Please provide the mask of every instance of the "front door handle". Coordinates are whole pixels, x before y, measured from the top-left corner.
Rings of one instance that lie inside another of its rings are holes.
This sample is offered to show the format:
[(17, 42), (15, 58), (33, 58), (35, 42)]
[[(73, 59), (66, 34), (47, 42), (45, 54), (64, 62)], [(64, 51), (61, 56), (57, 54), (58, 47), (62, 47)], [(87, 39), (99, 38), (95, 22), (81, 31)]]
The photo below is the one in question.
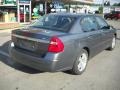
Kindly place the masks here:
[(86, 38), (92, 39), (93, 38), (92, 34), (91, 36), (89, 36)]

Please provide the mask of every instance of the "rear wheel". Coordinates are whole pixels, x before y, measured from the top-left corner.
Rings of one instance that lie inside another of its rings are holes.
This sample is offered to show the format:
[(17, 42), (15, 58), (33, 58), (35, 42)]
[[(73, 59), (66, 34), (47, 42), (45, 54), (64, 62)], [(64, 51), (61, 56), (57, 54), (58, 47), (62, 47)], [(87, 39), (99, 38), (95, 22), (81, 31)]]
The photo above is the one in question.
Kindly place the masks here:
[(107, 17), (103, 17), (105, 18), (106, 21), (107, 19)]
[(85, 70), (87, 65), (88, 59), (88, 52), (86, 50), (82, 49), (80, 54), (76, 61), (75, 62), (73, 66), (72, 73), (76, 75), (78, 75), (82, 74)]

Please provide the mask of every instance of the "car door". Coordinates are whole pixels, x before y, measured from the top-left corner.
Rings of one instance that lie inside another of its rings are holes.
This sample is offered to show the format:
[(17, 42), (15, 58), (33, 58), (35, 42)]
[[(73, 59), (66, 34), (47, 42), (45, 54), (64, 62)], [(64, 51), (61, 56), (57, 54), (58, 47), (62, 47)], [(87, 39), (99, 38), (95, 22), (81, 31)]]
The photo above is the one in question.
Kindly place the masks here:
[(92, 16), (87, 16), (83, 18), (82, 18), (81, 22), (80, 22), (82, 30), (83, 30), (85, 38), (85, 43), (86, 41), (88, 46), (89, 46), (91, 52), (91, 56), (92, 55), (99, 53), (102, 49), (100, 48), (102, 48), (101, 44), (102, 40), (102, 36), (100, 31), (99, 30), (98, 24), (96, 23), (96, 19)]
[(110, 27), (107, 23), (103, 18), (97, 16), (96, 19), (97, 22), (99, 26), (99, 31), (101, 32), (102, 38), (102, 42), (101, 45), (102, 43), (102, 48), (105, 49), (110, 45), (113, 35), (113, 33)]

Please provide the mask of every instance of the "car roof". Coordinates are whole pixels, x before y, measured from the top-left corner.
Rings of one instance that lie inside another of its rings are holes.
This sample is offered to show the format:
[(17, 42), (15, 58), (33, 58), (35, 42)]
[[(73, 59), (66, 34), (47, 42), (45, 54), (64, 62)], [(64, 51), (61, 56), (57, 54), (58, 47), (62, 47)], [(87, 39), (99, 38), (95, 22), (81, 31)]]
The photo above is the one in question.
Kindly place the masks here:
[(78, 13), (80, 14), (76, 13), (50, 13), (50, 15), (55, 15), (68, 16), (78, 17), (85, 16), (98, 16), (93, 14), (88, 14)]

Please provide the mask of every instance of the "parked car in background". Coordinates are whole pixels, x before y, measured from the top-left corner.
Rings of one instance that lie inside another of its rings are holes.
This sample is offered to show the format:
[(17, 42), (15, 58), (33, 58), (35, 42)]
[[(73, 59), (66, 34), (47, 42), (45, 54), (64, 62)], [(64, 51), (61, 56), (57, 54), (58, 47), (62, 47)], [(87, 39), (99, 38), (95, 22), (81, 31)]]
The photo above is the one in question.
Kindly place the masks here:
[(113, 15), (113, 18), (117, 20), (120, 19), (120, 11), (116, 11)]
[(12, 31), (12, 40), (10, 46), (10, 55), (13, 60), (20, 63), (39, 70), (44, 71), (51, 71), (49, 72), (62, 71), (71, 70), (72, 72), (73, 73), (77, 75), (82, 74), (85, 70), (88, 62), (91, 58), (99, 53), (105, 49), (113, 50), (115, 48), (116, 40), (116, 30), (112, 27), (110, 27), (107, 23), (102, 17), (94, 15), (81, 14), (59, 13), (54, 13), (56, 14), (51, 14), (44, 16), (36, 21), (37, 22), (33, 23), (29, 26), (26, 27), (28, 28), (19, 29)]
[(100, 12), (99, 11), (95, 11), (94, 14), (100, 14)]
[(117, 20), (120, 19), (120, 11), (113, 11), (110, 13), (106, 13), (104, 16), (105, 19), (113, 19)]

